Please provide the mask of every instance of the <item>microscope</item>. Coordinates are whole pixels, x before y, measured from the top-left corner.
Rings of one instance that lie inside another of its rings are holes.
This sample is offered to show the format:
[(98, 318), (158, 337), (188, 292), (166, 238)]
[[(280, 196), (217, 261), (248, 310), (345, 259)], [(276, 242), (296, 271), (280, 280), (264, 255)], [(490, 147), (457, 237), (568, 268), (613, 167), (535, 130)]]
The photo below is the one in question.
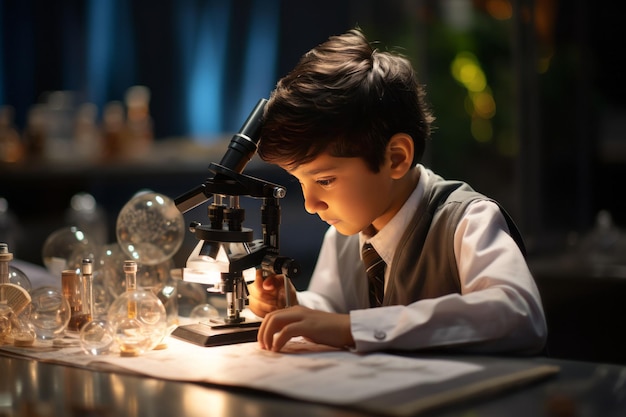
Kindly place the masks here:
[[(208, 207), (208, 224), (193, 222), (189, 228), (199, 241), (189, 257), (182, 275), (182, 280), (207, 284), (226, 296), (226, 316), (191, 324), (179, 326), (172, 332), (172, 336), (202, 346), (211, 346), (256, 341), (260, 320), (243, 317), (241, 313), (247, 304), (247, 282), (255, 280), (256, 268), (260, 267), (264, 274), (284, 274), (285, 284), (299, 274), (300, 267), (296, 260), (279, 255), (280, 200), (286, 196), (286, 189), (282, 186), (242, 174), (243, 170), (256, 151), (261, 129), (263, 113), (267, 100), (261, 98), (240, 129), (232, 138), (227, 150), (219, 164), (211, 163), (208, 170), (213, 174), (202, 184), (175, 199), (177, 208), (184, 213), (212, 199)], [(243, 226), (245, 211), (240, 205), (241, 196), (262, 200), (261, 211), (262, 239), (254, 239), (252, 230)]]

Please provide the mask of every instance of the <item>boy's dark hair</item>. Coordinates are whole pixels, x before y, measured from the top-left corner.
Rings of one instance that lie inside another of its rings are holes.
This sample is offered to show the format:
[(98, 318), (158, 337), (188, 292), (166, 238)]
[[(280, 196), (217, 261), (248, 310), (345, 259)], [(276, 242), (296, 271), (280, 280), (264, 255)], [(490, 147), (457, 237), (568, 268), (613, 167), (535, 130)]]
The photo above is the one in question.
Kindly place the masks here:
[(265, 112), (258, 152), (262, 159), (291, 169), (311, 161), (324, 151), (335, 157), (362, 157), (373, 172), (378, 172), (385, 156), (385, 150), (389, 140), (396, 133), (406, 133), (412, 137), (415, 144), (414, 165), (421, 160), (434, 118), (425, 103), (423, 90), (408, 59), (400, 55), (379, 51), (371, 46), (359, 28), (338, 36), (332, 36), (325, 42), (305, 54), (294, 69), (279, 81), (269, 100)]

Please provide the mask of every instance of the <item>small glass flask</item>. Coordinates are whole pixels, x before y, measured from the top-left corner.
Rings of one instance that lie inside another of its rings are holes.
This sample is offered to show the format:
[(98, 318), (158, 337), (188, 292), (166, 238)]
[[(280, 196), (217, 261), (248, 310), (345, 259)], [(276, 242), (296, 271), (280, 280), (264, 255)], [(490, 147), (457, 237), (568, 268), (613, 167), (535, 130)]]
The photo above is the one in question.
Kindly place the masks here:
[(124, 261), (124, 272), (126, 276), (126, 292), (120, 295), (109, 308), (107, 317), (113, 331), (113, 337), (122, 356), (137, 356), (155, 348), (166, 335), (167, 327), (167, 317), (164, 305), (152, 291), (136, 287), (136, 280), (137, 264), (133, 261)]
[(37, 338), (41, 340), (53, 341), (57, 337), (61, 336), (66, 329), (71, 317), (70, 307), (68, 301), (56, 287), (43, 286), (37, 288), (31, 292), (31, 296), (32, 300), (31, 305), (30, 321), (34, 329)]
[(81, 328), (80, 337), (81, 346), (84, 352), (94, 356), (107, 354), (113, 351), (115, 345), (112, 331), (108, 322), (104, 319), (95, 319), (86, 324)]

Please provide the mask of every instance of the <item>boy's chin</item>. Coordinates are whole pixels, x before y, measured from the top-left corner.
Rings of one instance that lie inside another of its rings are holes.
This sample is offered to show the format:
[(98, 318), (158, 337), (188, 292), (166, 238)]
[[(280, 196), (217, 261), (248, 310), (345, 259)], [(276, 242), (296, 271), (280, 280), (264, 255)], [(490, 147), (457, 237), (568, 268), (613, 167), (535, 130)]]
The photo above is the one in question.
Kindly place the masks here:
[(353, 235), (358, 234), (361, 230), (354, 228), (346, 227), (345, 228), (343, 224), (338, 224), (340, 225), (335, 225), (331, 226), (336, 229), (338, 233), (345, 236), (349, 236)]

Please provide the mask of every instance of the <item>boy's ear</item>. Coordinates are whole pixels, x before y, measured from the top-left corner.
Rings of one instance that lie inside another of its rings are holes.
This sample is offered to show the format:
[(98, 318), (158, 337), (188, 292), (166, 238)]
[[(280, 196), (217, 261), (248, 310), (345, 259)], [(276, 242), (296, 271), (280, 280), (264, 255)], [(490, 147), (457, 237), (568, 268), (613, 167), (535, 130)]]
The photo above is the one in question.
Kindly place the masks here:
[(392, 177), (396, 179), (403, 177), (412, 167), (414, 151), (414, 144), (410, 135), (403, 133), (397, 133), (391, 137), (387, 146), (387, 161)]

